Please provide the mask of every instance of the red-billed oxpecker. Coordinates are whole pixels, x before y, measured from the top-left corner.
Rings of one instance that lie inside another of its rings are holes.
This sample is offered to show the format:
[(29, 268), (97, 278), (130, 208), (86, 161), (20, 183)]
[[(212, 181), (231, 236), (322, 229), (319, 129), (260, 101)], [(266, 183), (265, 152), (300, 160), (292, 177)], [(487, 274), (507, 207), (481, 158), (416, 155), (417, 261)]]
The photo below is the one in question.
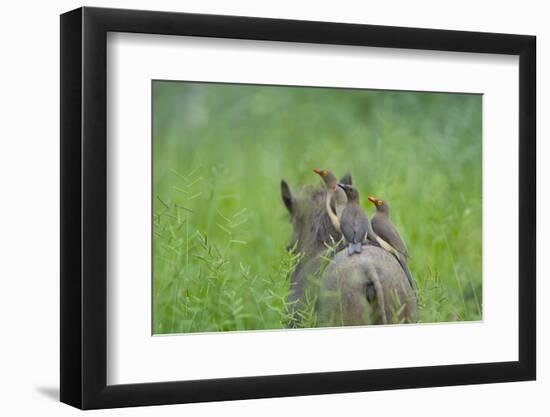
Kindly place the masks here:
[(375, 233), (387, 242), (401, 254), (407, 258), (410, 257), (406, 246), (397, 229), (390, 220), (390, 210), (387, 202), (373, 197), (369, 197), (368, 200), (375, 205), (376, 211), (372, 219), (372, 227)]

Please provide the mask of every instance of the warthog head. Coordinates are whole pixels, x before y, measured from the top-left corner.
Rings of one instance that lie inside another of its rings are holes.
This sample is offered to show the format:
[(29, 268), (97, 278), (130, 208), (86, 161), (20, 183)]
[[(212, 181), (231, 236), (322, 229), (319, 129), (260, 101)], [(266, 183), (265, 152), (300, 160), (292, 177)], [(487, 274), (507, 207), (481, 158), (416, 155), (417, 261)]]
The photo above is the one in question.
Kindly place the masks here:
[[(286, 182), (282, 180), (281, 187), (282, 199), (289, 213), (293, 229), (290, 245), (303, 256), (292, 274), (289, 300), (293, 309), (299, 310), (307, 297), (307, 290), (313, 285), (317, 300), (315, 306), (318, 318), (317, 326), (371, 324), (398, 322), (415, 322), (418, 318), (416, 295), (408, 282), (407, 276), (402, 267), (393, 255), (379, 247), (367, 244), (361, 253), (350, 256), (340, 250), (344, 245), (334, 246), (336, 242), (341, 242), (342, 235), (334, 228), (326, 210), (326, 192), (325, 188), (305, 187), (296, 194)], [(321, 268), (328, 252), (331, 257), (330, 263)], [(351, 176), (342, 180), (351, 182)], [(327, 251), (327, 247), (332, 247), (333, 251)]]
[(288, 184), (283, 180), (281, 184), (282, 199), (289, 213), (291, 222), (293, 227), (293, 233), (289, 247), (293, 247), (306, 258), (317, 255), (326, 249), (325, 244), (332, 244), (341, 240), (341, 234), (334, 228), (326, 211), (325, 203), (327, 191), (324, 189), (313, 187), (305, 187), (297, 194), (293, 192)]

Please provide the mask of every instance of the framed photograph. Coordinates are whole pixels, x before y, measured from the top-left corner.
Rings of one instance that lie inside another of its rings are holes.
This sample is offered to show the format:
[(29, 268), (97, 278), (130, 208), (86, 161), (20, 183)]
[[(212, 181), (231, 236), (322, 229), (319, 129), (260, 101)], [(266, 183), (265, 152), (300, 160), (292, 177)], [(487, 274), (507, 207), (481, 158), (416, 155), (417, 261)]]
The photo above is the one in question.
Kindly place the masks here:
[(85, 409), (534, 380), (536, 375), (535, 36), (224, 16), (93, 8), (82, 8), (61, 15), (61, 401)]

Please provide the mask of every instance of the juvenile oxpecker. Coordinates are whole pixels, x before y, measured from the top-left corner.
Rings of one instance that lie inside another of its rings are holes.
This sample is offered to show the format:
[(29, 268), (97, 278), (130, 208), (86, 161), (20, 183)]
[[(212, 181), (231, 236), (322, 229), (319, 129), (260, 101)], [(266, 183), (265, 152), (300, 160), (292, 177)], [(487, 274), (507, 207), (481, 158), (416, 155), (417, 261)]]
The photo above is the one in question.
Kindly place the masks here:
[(340, 183), (337, 186), (345, 192), (347, 199), (347, 203), (345, 206), (341, 216), (340, 223), (342, 233), (348, 245), (348, 255), (352, 255), (355, 253), (360, 253), (362, 250), (362, 244), (364, 240), (366, 240), (369, 228), (369, 221), (363, 209), (360, 204), (360, 199), (358, 190), (354, 186)]

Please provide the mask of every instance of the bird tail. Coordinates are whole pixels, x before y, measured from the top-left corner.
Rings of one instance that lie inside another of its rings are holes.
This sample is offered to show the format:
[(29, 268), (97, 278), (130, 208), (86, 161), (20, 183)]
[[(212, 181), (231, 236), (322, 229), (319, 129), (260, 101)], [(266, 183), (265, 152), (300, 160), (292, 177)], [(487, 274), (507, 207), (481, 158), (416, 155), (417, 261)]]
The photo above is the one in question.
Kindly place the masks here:
[(412, 274), (408, 266), (405, 256), (397, 252), (394, 254), (399, 263), (404, 271), (406, 275), (410, 285), (414, 292), (416, 292), (416, 284), (412, 276)]
[(396, 259), (404, 271), (407, 277), (409, 283), (412, 289), (416, 292), (416, 285), (411, 272), (408, 266), (407, 257), (403, 254), (398, 251), (385, 241), (381, 238), (378, 235), (374, 234), (374, 239), (379, 245), (381, 247), (392, 254)]
[(348, 248), (348, 255), (350, 256), (354, 254), (355, 253), (361, 253), (362, 249), (362, 243), (360, 242), (356, 243), (349, 243)]

